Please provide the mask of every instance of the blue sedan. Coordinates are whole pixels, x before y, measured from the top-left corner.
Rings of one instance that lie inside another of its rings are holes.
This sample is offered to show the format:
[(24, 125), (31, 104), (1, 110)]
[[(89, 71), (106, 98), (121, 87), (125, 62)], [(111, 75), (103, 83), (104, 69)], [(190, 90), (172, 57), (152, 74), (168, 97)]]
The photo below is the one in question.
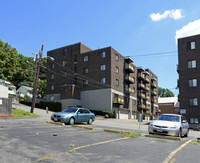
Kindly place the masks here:
[(51, 120), (55, 122), (62, 122), (66, 124), (69, 123), (71, 125), (75, 123), (86, 122), (89, 124), (93, 124), (91, 123), (95, 120), (95, 116), (94, 113), (90, 112), (88, 109), (84, 108), (72, 107), (70, 107), (65, 109), (61, 112), (57, 112), (55, 113), (51, 116)]

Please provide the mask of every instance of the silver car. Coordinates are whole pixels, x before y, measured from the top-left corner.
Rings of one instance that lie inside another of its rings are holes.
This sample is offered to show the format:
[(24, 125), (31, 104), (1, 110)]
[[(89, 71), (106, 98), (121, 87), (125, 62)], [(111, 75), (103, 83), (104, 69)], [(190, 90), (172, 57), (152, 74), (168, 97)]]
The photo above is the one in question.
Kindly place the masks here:
[(175, 136), (181, 137), (186, 136), (187, 138), (189, 131), (189, 125), (187, 121), (184, 116), (175, 114), (162, 114), (154, 121), (149, 124), (148, 130), (149, 134), (161, 134)]

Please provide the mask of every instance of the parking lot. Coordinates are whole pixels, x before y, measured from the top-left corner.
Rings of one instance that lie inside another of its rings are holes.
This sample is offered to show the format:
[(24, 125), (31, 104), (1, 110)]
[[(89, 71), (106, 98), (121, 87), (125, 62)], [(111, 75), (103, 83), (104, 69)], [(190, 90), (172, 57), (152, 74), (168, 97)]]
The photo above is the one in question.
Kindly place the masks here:
[[(148, 162), (152, 163), (169, 162), (197, 162), (199, 153), (200, 145), (194, 145), (187, 142), (193, 140), (193, 137), (184, 138), (180, 141), (170, 140), (155, 138), (151, 138), (143, 136), (136, 138), (123, 138), (120, 134), (105, 132), (104, 131), (105, 126), (110, 127), (108, 124), (109, 123), (115, 126), (116, 121), (97, 119), (92, 126), (94, 130), (83, 129), (74, 127), (67, 125), (63, 126), (54, 124), (50, 124), (42, 122), (41, 119), (36, 117), (37, 118), (4, 118), (0, 119), (0, 142), (1, 146), (0, 151), (1, 163), (14, 162), (86, 162), (133, 162), (140, 163)], [(175, 156), (170, 154), (175, 151)], [(81, 126), (88, 126), (85, 124), (81, 124)]]

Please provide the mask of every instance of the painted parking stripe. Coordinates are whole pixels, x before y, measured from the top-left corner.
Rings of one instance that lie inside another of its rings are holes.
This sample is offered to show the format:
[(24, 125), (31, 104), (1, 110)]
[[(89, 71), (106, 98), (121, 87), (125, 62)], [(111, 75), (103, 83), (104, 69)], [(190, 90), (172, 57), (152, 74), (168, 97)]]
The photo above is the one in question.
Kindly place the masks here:
[(176, 149), (170, 153), (170, 155), (161, 163), (168, 163), (172, 158), (175, 154), (187, 145), (195, 139), (195, 137), (191, 139), (186, 142)]
[[(76, 150), (84, 148), (93, 146), (97, 145), (104, 144), (116, 141), (127, 139), (130, 139), (128, 137), (124, 137), (122, 138), (114, 139), (106, 141), (95, 143), (87, 145), (80, 146), (72, 149), (72, 150)], [(36, 161), (36, 162), (43, 161), (49, 158), (58, 157), (60, 156), (70, 154), (66, 152), (64, 153), (59, 154), (55, 154), (44, 156), (44, 157), (37, 160)]]

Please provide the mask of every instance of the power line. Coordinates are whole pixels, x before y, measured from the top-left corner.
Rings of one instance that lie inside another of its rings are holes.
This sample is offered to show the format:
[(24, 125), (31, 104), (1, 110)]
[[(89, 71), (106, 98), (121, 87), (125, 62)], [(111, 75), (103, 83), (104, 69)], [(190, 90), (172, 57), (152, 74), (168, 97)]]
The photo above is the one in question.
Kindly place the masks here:
[(163, 52), (157, 53), (152, 53), (139, 55), (129, 56), (132, 57), (140, 57), (151, 56), (155, 56), (160, 55), (173, 53), (177, 53), (179, 51), (171, 51), (167, 52)]

